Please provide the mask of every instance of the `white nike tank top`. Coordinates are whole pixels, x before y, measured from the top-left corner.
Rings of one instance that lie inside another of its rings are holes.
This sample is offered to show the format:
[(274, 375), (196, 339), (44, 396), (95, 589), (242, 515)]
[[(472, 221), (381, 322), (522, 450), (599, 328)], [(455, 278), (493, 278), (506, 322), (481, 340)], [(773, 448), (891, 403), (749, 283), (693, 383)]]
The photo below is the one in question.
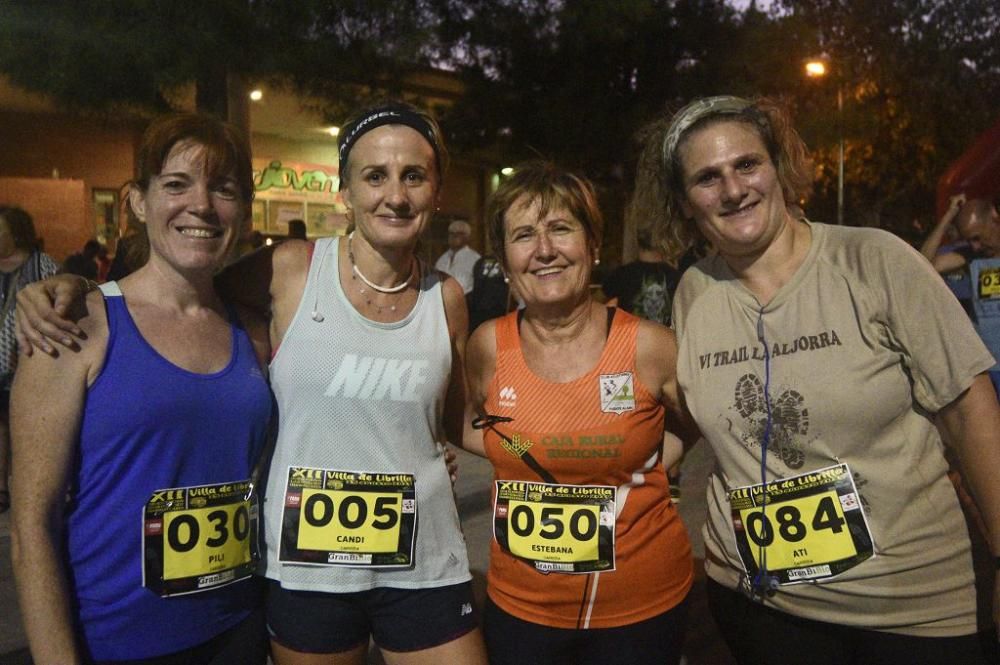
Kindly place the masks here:
[[(379, 587), (426, 588), (457, 584), (470, 579), (467, 554), (443, 454), (442, 412), (451, 370), (451, 348), (440, 279), (435, 272), (423, 270), (417, 302), (408, 316), (400, 322), (380, 323), (365, 318), (349, 303), (339, 281), (338, 238), (325, 238), (316, 242), (303, 297), (270, 367), (271, 384), (279, 406), (279, 433), (266, 487), (264, 521), (267, 550), (265, 575), (289, 589), (331, 592), (355, 592)], [(401, 569), (378, 569), (279, 562), (284, 499), (291, 465), (356, 472), (406, 473), (415, 475), (417, 512), (413, 566)]]

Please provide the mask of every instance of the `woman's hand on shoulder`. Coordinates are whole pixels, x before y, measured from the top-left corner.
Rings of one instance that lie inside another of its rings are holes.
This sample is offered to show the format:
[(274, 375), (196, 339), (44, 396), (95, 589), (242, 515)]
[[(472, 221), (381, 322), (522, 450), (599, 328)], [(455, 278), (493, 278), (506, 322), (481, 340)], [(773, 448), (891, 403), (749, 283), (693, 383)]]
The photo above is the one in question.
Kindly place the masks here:
[(68, 391), (85, 390), (97, 377), (103, 365), (108, 335), (107, 315), (103, 295), (100, 291), (92, 291), (75, 306), (71, 313), (81, 338), (86, 341), (78, 346), (73, 354), (38, 354), (22, 357), (19, 362), (17, 375), (23, 379), (20, 383), (28, 383), (29, 376), (36, 385), (49, 385), (40, 393), (33, 389), (26, 390), (27, 394), (35, 395), (32, 402), (41, 403), (58, 394), (66, 395), (59, 392), (65, 386)]
[(35, 348), (53, 356), (58, 356), (57, 346), (73, 351), (80, 351), (79, 340), (87, 339), (85, 333), (77, 323), (84, 314), (84, 301), (87, 293), (94, 288), (95, 284), (78, 275), (60, 274), (28, 285), (17, 293), (16, 322), (16, 335), (22, 354), (31, 356)]

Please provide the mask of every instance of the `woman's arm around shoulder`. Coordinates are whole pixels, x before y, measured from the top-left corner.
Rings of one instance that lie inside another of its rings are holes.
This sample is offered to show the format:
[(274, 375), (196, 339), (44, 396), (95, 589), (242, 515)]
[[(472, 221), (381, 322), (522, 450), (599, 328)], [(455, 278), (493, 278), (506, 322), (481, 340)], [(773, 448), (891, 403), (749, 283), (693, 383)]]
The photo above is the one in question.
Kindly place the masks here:
[(87, 389), (100, 372), (107, 343), (107, 325), (102, 294), (95, 292), (86, 298), (87, 312), (78, 324), (91, 341), (79, 352), (56, 358), (41, 354), (21, 358), (12, 393), (11, 406), (11, 428), (13, 453), (12, 556), (20, 605), (33, 657), (37, 663), (80, 663), (72, 621), (70, 592), (63, 560), (63, 509), (77, 444)]
[(71, 351), (79, 351), (80, 347), (78, 340), (86, 338), (78, 323), (88, 290), (96, 289), (96, 284), (80, 276), (68, 274), (57, 274), (27, 285), (17, 293), (16, 322), (16, 334), (21, 352), (24, 356), (30, 356), (36, 348), (55, 357), (58, 353), (55, 345), (60, 345)]

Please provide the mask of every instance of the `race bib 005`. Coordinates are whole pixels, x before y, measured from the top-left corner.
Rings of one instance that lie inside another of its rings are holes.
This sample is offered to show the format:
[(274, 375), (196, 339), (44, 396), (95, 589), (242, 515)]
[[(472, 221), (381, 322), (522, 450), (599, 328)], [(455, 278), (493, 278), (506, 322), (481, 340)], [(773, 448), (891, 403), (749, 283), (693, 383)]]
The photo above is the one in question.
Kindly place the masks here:
[(395, 568), (412, 566), (416, 517), (415, 479), (412, 474), (349, 471), (301, 467), (289, 467), (284, 503), (279, 560), (283, 562), (317, 565), (330, 565)]
[(729, 490), (728, 495), (736, 545), (747, 574), (752, 578), (759, 571), (761, 555), (766, 556), (767, 571), (778, 578), (779, 584), (789, 584), (827, 579), (842, 573), (874, 556), (873, 541), (852, 476), (846, 463), (761, 485), (747, 486)]
[(144, 506), (142, 547), (144, 555), (143, 586), (163, 597), (209, 590), (247, 578), (253, 573), (258, 556), (257, 547), (258, 507), (252, 483), (248, 480), (234, 483), (156, 490)]
[(496, 481), (496, 498), (494, 506), (494, 535), (501, 549), (532, 564), (538, 570), (543, 572), (584, 573), (615, 570), (614, 536), (616, 488), (608, 486), (585, 486), (513, 481)]

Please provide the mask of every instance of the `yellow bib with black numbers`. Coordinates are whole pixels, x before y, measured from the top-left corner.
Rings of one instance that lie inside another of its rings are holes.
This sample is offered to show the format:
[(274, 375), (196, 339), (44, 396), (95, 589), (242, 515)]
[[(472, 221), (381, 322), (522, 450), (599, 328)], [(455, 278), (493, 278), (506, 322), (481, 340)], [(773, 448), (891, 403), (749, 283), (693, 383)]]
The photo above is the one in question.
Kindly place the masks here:
[(494, 511), (494, 535), (501, 548), (514, 556), (529, 562), (541, 572), (582, 573), (615, 570), (614, 537), (616, 487), (564, 485), (516, 481), (497, 481)]
[(1000, 298), (1000, 267), (983, 268), (979, 273), (979, 295), (980, 299)]
[(290, 467), (286, 491), (279, 561), (319, 565), (341, 565), (375, 567), (406, 567), (412, 565), (416, 514), (414, 475), (321, 469), (306, 467)]
[(143, 538), (144, 564), (144, 586), (164, 597), (208, 590), (249, 577), (253, 572), (258, 556), (256, 542), (258, 509), (252, 483), (248, 480), (235, 483), (166, 489), (155, 491), (144, 507)]
[(842, 464), (761, 485), (746, 486), (730, 490), (728, 494), (737, 549), (748, 575), (754, 578), (765, 561), (768, 573), (777, 577), (780, 585), (831, 578), (874, 556), (873, 542), (853, 479), (847, 465)]

